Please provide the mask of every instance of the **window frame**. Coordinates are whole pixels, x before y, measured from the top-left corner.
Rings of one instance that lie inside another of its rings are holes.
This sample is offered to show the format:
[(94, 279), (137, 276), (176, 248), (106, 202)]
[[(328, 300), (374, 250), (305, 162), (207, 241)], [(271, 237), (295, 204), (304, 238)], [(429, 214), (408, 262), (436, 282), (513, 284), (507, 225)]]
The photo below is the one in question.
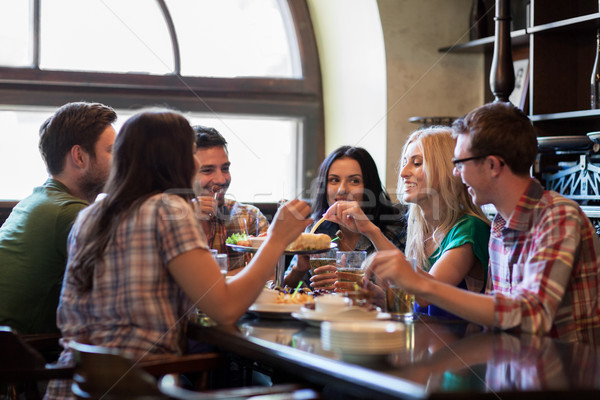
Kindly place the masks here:
[(301, 119), (299, 137), (302, 141), (299, 158), (302, 162), (299, 183), (305, 192), (317, 174), (319, 164), (324, 157), (324, 133), (322, 88), (318, 54), (314, 32), (306, 0), (279, 0), (288, 4), (294, 26), (303, 78), (230, 78), (184, 77), (179, 74), (180, 65), (179, 52), (175, 31), (163, 0), (157, 0), (164, 15), (171, 36), (176, 72), (168, 75), (153, 75), (130, 73), (110, 73), (40, 70), (39, 66), (40, 22), (40, 0), (32, 0), (33, 22), (33, 65), (29, 67), (0, 67), (0, 105), (59, 107), (70, 101), (94, 101), (103, 103), (117, 109), (130, 109), (167, 104), (171, 107), (183, 111), (226, 113), (275, 117), (292, 117)]

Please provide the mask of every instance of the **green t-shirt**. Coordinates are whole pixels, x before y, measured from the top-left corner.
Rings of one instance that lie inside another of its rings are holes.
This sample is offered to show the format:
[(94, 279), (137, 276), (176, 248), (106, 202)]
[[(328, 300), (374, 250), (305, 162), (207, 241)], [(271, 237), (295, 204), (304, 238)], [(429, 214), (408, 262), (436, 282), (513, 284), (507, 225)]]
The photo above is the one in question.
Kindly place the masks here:
[(487, 277), (487, 271), (489, 260), (488, 246), (490, 231), (490, 226), (479, 218), (469, 215), (464, 215), (450, 230), (443, 239), (438, 247), (428, 259), (430, 266), (433, 266), (442, 255), (448, 250), (470, 243), (472, 246), (474, 254), (481, 264), (484, 269), (484, 276)]
[[(481, 289), (482, 293), (485, 289), (488, 269), (489, 259), (488, 245), (490, 232), (490, 227), (482, 220), (474, 216), (469, 215), (465, 215), (453, 226), (443, 239), (439, 246), (428, 259), (431, 267), (448, 250), (470, 243), (472, 247), (474, 254), (481, 263), (484, 275), (483, 287)], [(426, 307), (422, 307), (415, 303), (415, 310), (432, 316), (448, 318), (459, 318), (432, 304)], [(457, 286), (463, 289), (467, 290), (467, 284), (464, 279)], [(427, 271), (431, 268), (430, 266)]]
[(17, 204), (0, 229), (0, 325), (9, 325), (21, 333), (25, 334), (57, 332), (56, 321), (56, 314), (67, 258), (67, 238), (77, 214), (89, 204), (85, 201), (72, 196), (61, 182), (54, 179), (48, 179), (43, 186), (35, 188), (32, 194)]

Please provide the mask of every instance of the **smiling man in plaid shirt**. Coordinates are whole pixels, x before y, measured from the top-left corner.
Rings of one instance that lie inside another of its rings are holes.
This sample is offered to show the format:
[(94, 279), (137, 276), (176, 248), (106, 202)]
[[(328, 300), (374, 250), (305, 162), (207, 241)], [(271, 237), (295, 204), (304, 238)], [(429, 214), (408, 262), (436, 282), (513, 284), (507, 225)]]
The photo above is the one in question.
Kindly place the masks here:
[(568, 341), (589, 343), (600, 345), (600, 242), (592, 224), (577, 204), (555, 192), (544, 190), (538, 181), (530, 177), (530, 169), (537, 155), (537, 141), (531, 122), (520, 110), (509, 103), (494, 102), (478, 108), (454, 123), (453, 129), (457, 139), (454, 155), (454, 172), (465, 183), (474, 202), (479, 205), (493, 204), (498, 212), (492, 224), (489, 248), (490, 261), (488, 285), (485, 295), (469, 292), (421, 276), (413, 271), (405, 258), (393, 251), (383, 252), (375, 258), (368, 272), (397, 283), (408, 291), (468, 320), (486, 326), (548, 335)]
[(196, 133), (196, 148), (195, 155), (201, 163), (194, 184), (194, 191), (196, 195), (196, 213), (200, 220), (209, 244), (210, 248), (215, 249), (220, 253), (228, 254), (229, 270), (234, 270), (244, 267), (250, 260), (250, 254), (231, 251), (226, 247), (226, 239), (234, 233), (247, 233), (254, 236), (267, 232), (269, 224), (266, 218), (257, 207), (224, 198), (231, 182), (230, 165), (226, 140), (216, 129), (198, 125), (193, 127)]

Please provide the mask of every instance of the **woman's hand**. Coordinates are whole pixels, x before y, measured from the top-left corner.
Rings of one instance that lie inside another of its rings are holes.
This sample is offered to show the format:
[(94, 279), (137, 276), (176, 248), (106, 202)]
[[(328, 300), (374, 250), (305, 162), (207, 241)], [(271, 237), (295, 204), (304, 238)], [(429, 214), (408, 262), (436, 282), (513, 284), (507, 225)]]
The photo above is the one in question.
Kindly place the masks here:
[(284, 248), (298, 237), (313, 220), (307, 217), (310, 213), (310, 206), (304, 201), (296, 199), (288, 202), (279, 208), (273, 219), (273, 223), (269, 226), (268, 233), (268, 241), (282, 244)]
[(378, 229), (369, 219), (356, 201), (339, 201), (332, 204), (324, 214), (325, 219), (338, 224), (354, 232), (363, 234), (367, 234), (372, 231)]
[(314, 271), (314, 273), (310, 279), (311, 281), (311, 287), (316, 290), (316, 289), (329, 290), (335, 290), (334, 285), (338, 278), (337, 275), (337, 268), (333, 265), (326, 265), (316, 268)]

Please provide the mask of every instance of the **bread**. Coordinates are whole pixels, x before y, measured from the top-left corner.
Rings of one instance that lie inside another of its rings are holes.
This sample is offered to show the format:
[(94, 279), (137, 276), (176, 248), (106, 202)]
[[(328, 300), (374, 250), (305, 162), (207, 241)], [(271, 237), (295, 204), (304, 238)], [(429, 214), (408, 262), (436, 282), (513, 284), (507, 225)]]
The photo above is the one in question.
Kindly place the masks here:
[(321, 234), (301, 233), (298, 238), (291, 243), (286, 249), (286, 251), (296, 251), (319, 250), (330, 249), (331, 238), (325, 234)]

